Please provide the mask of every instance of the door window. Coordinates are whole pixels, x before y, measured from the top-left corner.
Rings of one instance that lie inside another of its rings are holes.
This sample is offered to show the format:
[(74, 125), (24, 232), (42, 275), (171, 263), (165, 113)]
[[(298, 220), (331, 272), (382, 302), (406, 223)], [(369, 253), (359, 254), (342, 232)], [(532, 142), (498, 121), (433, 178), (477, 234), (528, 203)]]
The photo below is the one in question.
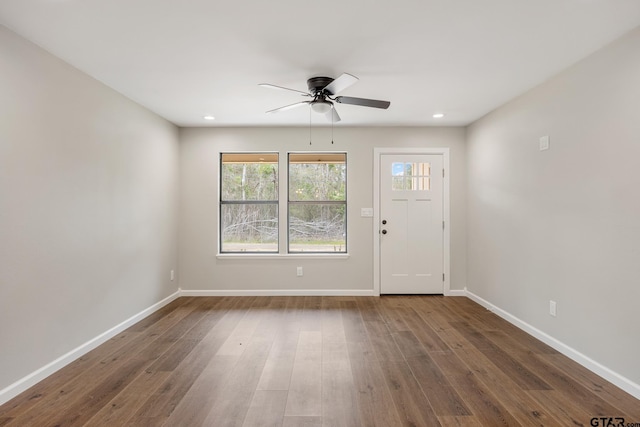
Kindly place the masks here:
[(428, 162), (393, 162), (391, 174), (392, 180), (392, 191), (426, 191), (430, 190), (431, 181), (430, 176), (431, 164)]

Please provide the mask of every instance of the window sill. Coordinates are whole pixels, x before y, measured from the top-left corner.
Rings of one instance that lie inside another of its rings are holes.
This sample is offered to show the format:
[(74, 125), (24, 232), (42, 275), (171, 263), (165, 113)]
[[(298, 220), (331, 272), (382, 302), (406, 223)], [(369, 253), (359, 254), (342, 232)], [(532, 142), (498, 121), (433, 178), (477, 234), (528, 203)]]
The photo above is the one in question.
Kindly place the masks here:
[(349, 253), (294, 253), (279, 254), (273, 253), (266, 254), (254, 253), (226, 253), (220, 254), (215, 255), (217, 259), (232, 259), (239, 260), (237, 259), (258, 260), (273, 260), (277, 259), (281, 260), (286, 259), (321, 259), (325, 260), (330, 259), (347, 259), (350, 257)]

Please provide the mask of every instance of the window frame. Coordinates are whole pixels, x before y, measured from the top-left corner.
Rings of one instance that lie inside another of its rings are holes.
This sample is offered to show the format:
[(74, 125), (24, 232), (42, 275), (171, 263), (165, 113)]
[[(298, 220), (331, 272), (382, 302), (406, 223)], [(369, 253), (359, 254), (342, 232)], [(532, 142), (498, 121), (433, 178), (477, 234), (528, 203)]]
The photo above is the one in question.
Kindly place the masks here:
[[(219, 169), (218, 178), (219, 182), (218, 189), (218, 255), (237, 255), (250, 254), (255, 255), (259, 254), (270, 255), (275, 255), (279, 253), (281, 248), (280, 241), (281, 243), (280, 198), (280, 188), (281, 184), (280, 179), (281, 157), (279, 152), (275, 151), (249, 151), (245, 152), (231, 151), (220, 151), (218, 158), (219, 160), (218, 165)], [(223, 250), (223, 207), (233, 205), (275, 205), (276, 209), (276, 213), (275, 217), (277, 221), (276, 246), (276, 250), (262, 251), (257, 250), (247, 251), (235, 251)], [(278, 199), (272, 200), (223, 200), (223, 187), (224, 183), (223, 174), (223, 155), (253, 155), (257, 156), (264, 155), (276, 155), (277, 174), (276, 172), (277, 179), (275, 195)]]
[[(348, 151), (325, 151), (253, 150), (240, 151), (236, 150), (217, 150), (218, 158), (218, 171), (217, 175), (218, 183), (217, 190), (219, 194), (217, 198), (218, 208), (218, 225), (217, 229), (218, 237), (216, 258), (222, 260), (240, 259), (251, 260), (300, 259), (347, 259), (351, 257), (348, 251), (348, 209), (349, 204), (348, 197), (348, 166), (345, 172), (345, 252), (288, 252), (289, 243), (288, 238), (289, 234), (288, 213), (289, 173), (288, 167), (289, 163), (289, 154), (344, 154), (346, 167), (348, 160)], [(252, 251), (222, 251), (222, 171), (222, 154), (275, 154), (278, 158), (278, 199), (277, 203), (278, 233), (278, 252)]]
[[(286, 187), (287, 194), (286, 201), (287, 205), (286, 214), (287, 221), (286, 236), (286, 250), (289, 255), (311, 254), (318, 255), (343, 255), (348, 254), (348, 157), (347, 152), (333, 151), (291, 151), (287, 152), (286, 161), (287, 162)], [(344, 206), (344, 250), (338, 251), (291, 251), (291, 244), (290, 234), (291, 226), (291, 206), (296, 206), (309, 205), (315, 205)], [(344, 157), (344, 184), (345, 192), (343, 201), (334, 201), (328, 200), (324, 201), (308, 200), (304, 201), (296, 200), (291, 200), (291, 155), (339, 155)]]

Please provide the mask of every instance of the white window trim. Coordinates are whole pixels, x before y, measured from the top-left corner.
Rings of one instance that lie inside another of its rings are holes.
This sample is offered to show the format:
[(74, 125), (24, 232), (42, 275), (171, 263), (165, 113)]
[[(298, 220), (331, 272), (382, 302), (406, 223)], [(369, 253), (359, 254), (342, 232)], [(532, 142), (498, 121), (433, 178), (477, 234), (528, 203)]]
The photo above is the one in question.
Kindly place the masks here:
[[(348, 163), (349, 156), (347, 150), (310, 150), (300, 151), (246, 150), (242, 151), (234, 150), (223, 150), (217, 152), (217, 193), (218, 215), (216, 232), (217, 242), (217, 252), (215, 257), (220, 260), (231, 259), (257, 260), (280, 259), (348, 259), (351, 255), (347, 252), (334, 253), (328, 252), (288, 253), (288, 185), (288, 164), (289, 154), (304, 154), (308, 153), (329, 154), (345, 154)], [(278, 252), (261, 253), (257, 252), (237, 253), (221, 252), (221, 235), (220, 201), (221, 179), (220, 160), (222, 154), (234, 153), (241, 154), (250, 154), (260, 152), (278, 154), (278, 222)], [(346, 202), (347, 210), (347, 248), (349, 248), (349, 217), (348, 213), (349, 205), (349, 168), (347, 163), (347, 198)], [(283, 181), (287, 185), (282, 185)], [(284, 204), (285, 209), (281, 209)]]
[(244, 259), (249, 260), (288, 259), (347, 259), (350, 257), (350, 253), (336, 253), (336, 254), (325, 252), (318, 252), (314, 253), (267, 253), (263, 254), (257, 253), (218, 253), (216, 256), (217, 259)]

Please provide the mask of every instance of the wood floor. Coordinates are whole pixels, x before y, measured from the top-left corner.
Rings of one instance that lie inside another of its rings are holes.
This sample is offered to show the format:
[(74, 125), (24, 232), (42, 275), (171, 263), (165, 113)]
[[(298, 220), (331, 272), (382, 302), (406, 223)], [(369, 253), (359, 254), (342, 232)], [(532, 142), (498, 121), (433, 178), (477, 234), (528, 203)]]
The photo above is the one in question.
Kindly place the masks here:
[(627, 394), (464, 297), (216, 297), (180, 298), (0, 407), (0, 426), (393, 426), (590, 426), (591, 417), (623, 417), (627, 423), (640, 423), (640, 401)]

